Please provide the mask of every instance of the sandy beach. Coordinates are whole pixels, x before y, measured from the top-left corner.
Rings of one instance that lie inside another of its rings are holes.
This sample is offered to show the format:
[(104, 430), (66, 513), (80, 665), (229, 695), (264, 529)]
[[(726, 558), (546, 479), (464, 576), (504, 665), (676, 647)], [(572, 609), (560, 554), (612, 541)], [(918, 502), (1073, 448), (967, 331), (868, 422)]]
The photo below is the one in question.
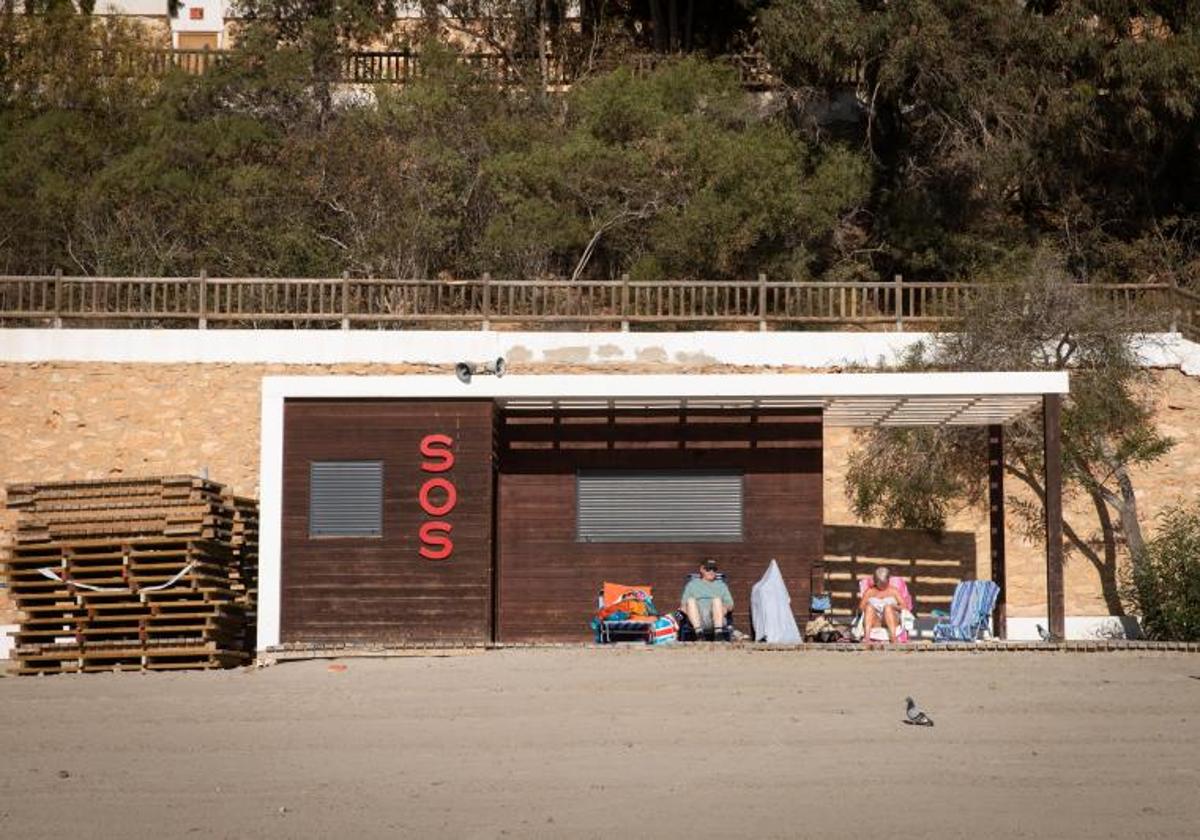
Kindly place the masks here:
[[(689, 649), (534, 649), (376, 660), (310, 661), (229, 672), (0, 678), (0, 837), (127, 837), (770, 837), (867, 836), (872, 825), (892, 837), (1200, 837), (1200, 656), (1183, 654), (855, 654), (776, 652), (707, 646)], [(913, 694), (937, 721), (931, 730), (901, 723), (906, 694)]]

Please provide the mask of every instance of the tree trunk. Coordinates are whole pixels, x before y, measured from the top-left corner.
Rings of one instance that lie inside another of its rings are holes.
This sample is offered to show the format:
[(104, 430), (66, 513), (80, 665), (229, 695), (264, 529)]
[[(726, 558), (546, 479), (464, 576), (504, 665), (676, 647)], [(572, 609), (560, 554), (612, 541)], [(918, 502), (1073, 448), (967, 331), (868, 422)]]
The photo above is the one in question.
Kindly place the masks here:
[(651, 8), (654, 46), (655, 51), (664, 53), (667, 49), (667, 28), (663, 6), (663, 3), (668, 0), (651, 0), (650, 4)]
[(1136, 495), (1127, 468), (1122, 465), (1114, 470), (1120, 494), (1120, 504), (1115, 506), (1119, 516), (1122, 530), (1134, 565), (1138, 565), (1144, 556), (1145, 550), (1145, 542), (1139, 520)]
[(1115, 530), (1111, 517), (1104, 499), (1098, 493), (1089, 493), (1100, 523), (1104, 555), (1103, 559), (1094, 554), (1088, 555), (1099, 573), (1105, 605), (1111, 615), (1124, 616), (1125, 612), (1119, 591), (1117, 543)]
[(548, 14), (548, 0), (541, 0), (539, 5), (537, 38), (538, 42), (539, 66), (543, 92), (549, 89), (549, 74), (547, 40)]
[(1145, 542), (1139, 521), (1136, 494), (1129, 473), (1127, 465), (1115, 458), (1110, 446), (1105, 442), (1101, 442), (1101, 451), (1104, 456), (1104, 461), (1117, 481), (1118, 494), (1102, 486), (1099, 489), (1105, 499), (1118, 515), (1122, 533), (1125, 539), (1133, 566), (1139, 565), (1145, 553)]
[(677, 52), (679, 49), (679, 27), (678, 0), (666, 0), (669, 4), (668, 9), (669, 28), (670, 38), (670, 52)]
[(311, 61), (314, 83), (314, 94), (318, 104), (318, 124), (324, 126), (332, 111), (332, 94), (339, 67), (339, 41), (334, 19), (335, 5), (333, 0), (323, 0), (316, 8), (316, 18), (311, 43)]

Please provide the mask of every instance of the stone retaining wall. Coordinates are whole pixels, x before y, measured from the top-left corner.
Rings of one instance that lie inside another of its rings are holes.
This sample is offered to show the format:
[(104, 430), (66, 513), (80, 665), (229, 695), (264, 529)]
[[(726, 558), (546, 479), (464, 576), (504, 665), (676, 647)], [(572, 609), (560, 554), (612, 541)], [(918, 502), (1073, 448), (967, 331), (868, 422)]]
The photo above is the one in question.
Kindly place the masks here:
[[(260, 384), (263, 375), (397, 374), (445, 371), (425, 365), (138, 364), (45, 362), (0, 364), (0, 484), (172, 473), (205, 473), (241, 494), (258, 496)], [(990, 575), (985, 511), (969, 509), (954, 516), (945, 535), (936, 537), (920, 532), (886, 531), (856, 522), (845, 501), (844, 475), (853, 432), (829, 428), (825, 434), (825, 514), (831, 575), (856, 573), (882, 561), (902, 569), (917, 564), (946, 567), (947, 574), (972, 566), (979, 576)], [(1172, 454), (1135, 479), (1145, 525), (1152, 527), (1155, 512), (1179, 498), (1200, 494), (1200, 380), (1174, 370), (1156, 373), (1160, 428), (1179, 442)], [(1045, 615), (1044, 552), (1041, 544), (1018, 535), (1016, 517), (1009, 516), (1008, 604), (1012, 616)], [(1108, 615), (1096, 572), (1082, 556), (1070, 555), (1066, 571), (1067, 613), (1071, 615)], [(522, 364), (524, 373), (621, 372), (755, 372), (750, 368), (629, 363), (616, 365)], [(1067, 521), (1089, 538), (1097, 532), (1096, 515), (1082, 499), (1069, 499)], [(11, 539), (12, 515), (0, 510), (0, 546)], [(14, 621), (14, 611), (0, 599), (0, 625)], [(1022, 491), (1010, 478), (1009, 490), (1020, 497)]]

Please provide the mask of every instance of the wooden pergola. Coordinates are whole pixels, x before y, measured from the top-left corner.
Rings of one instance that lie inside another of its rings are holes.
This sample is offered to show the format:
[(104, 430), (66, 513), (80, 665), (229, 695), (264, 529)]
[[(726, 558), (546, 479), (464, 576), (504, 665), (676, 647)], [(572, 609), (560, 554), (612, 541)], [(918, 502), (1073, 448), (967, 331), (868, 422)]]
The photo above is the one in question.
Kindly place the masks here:
[(833, 427), (981, 426), (987, 428), (991, 569), (1001, 592), (993, 618), (996, 635), (1003, 638), (1007, 619), (1003, 468), (1005, 424), (1040, 410), (1044, 429), (1047, 606), (1050, 631), (1061, 639), (1065, 636), (1062, 533), (1061, 409), (1063, 396), (1069, 393), (1069, 378), (1066, 372), (976, 372), (968, 373), (906, 373), (662, 375), (550, 375), (478, 376), (463, 384), (451, 374), (407, 376), (265, 377), (262, 392), (260, 590), (259, 650), (279, 645), (284, 452), (284, 409), (286, 400), (402, 400), (423, 401), (452, 400), (492, 401), (505, 414), (567, 410), (620, 412), (653, 409), (687, 411), (820, 409), (822, 424)]

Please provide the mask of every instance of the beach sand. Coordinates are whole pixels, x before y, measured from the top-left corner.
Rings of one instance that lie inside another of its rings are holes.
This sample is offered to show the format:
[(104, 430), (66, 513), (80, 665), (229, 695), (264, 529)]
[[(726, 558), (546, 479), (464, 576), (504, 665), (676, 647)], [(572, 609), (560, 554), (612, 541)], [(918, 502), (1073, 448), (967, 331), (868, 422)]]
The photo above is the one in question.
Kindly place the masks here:
[[(735, 838), (804, 837), (1073, 838), (1200, 837), (1200, 655), (1136, 653), (899, 654), (765, 651), (706, 645), (687, 648), (553, 649), (511, 650), (377, 660), (310, 661), (226, 672), (115, 674), (0, 679), (0, 838), (176, 837), (456, 837)], [(932, 729), (903, 725), (903, 699), (911, 693), (937, 721)]]

